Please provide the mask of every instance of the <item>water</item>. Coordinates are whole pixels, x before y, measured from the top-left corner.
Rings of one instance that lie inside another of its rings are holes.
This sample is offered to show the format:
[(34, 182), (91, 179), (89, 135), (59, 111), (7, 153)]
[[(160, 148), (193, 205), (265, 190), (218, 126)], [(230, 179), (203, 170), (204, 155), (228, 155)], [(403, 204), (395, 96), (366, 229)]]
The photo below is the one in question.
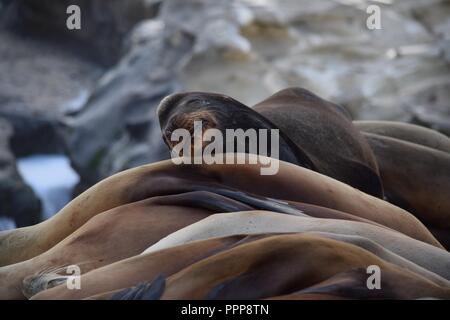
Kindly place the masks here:
[(15, 222), (11, 218), (5, 217), (0, 217), (0, 231), (12, 229), (16, 228)]
[(56, 213), (66, 204), (71, 200), (71, 193), (74, 187), (78, 183), (79, 178), (75, 171), (71, 168), (69, 160), (65, 155), (35, 155), (17, 159), (17, 166), (20, 174), (25, 181), (34, 191), (41, 201), (43, 209), (42, 215), (44, 219), (47, 219)]

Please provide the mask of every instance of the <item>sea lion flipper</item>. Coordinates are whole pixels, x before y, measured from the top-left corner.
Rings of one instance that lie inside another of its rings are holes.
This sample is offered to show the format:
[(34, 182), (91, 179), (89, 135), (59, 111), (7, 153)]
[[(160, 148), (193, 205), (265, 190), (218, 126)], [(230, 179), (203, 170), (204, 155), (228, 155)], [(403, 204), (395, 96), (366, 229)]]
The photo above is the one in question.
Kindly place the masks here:
[(229, 212), (254, 210), (254, 208), (244, 203), (222, 195), (216, 192), (216, 188), (212, 187), (199, 187), (205, 190), (199, 190), (161, 197), (155, 200), (155, 204), (166, 205), (171, 205), (186, 206), (205, 209), (215, 212)]
[(165, 287), (166, 279), (163, 275), (158, 275), (153, 281), (145, 283), (141, 283), (134, 287), (124, 289), (116, 293), (112, 296), (110, 300), (155, 300), (159, 299), (164, 291)]

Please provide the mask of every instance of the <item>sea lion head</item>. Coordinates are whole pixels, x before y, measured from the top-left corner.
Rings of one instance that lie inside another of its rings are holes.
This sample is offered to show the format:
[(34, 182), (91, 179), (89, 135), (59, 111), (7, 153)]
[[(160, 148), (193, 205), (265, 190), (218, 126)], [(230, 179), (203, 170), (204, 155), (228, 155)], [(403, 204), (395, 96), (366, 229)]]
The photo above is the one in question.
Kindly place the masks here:
[[(267, 129), (270, 136), (272, 128), (279, 130), (279, 159), (313, 169), (314, 165), (304, 152), (296, 147), (289, 137), (270, 121), (256, 111), (240, 102), (228, 96), (222, 94), (203, 92), (185, 92), (170, 95), (163, 99), (157, 109), (158, 116), (162, 133), (163, 139), (171, 150), (176, 143), (171, 140), (172, 134), (176, 129), (185, 129), (191, 133), (191, 138), (193, 135), (195, 121), (201, 121), (203, 133), (208, 129), (217, 129), (225, 135), (226, 129), (241, 129), (245, 131), (249, 129)], [(248, 152), (248, 144), (244, 140), (246, 152)]]
[(170, 95), (163, 99), (157, 109), (158, 116), (164, 141), (172, 148), (173, 144), (170, 138), (174, 130), (182, 128), (188, 130), (192, 136), (194, 129), (194, 121), (201, 121), (203, 131), (212, 128), (220, 129), (219, 130), (236, 127), (237, 124), (230, 123), (230, 119), (229, 112), (233, 110), (236, 112), (239, 110), (243, 110), (247, 107), (239, 102), (227, 96), (221, 94), (197, 92), (188, 92), (186, 93), (178, 93)]

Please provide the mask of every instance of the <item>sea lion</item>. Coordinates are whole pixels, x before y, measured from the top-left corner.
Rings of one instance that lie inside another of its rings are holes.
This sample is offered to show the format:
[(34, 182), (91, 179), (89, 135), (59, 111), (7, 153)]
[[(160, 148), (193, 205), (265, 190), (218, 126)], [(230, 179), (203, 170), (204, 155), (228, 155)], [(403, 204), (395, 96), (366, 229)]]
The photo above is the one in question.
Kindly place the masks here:
[[(379, 266), (382, 276), (384, 271), (391, 272), (398, 274), (403, 273), (407, 274), (413, 284), (418, 285), (417, 294), (421, 297), (450, 298), (450, 288), (436, 285), (421, 276), (380, 259), (366, 250), (350, 244), (307, 234), (291, 234), (270, 237), (244, 244), (204, 259), (167, 278), (160, 299), (261, 299), (290, 293), (308, 288), (337, 274), (359, 268), (365, 269), (369, 266), (374, 265)], [(419, 286), (417, 279), (428, 286)], [(396, 282), (397, 286), (402, 287), (402, 283)], [(362, 285), (366, 284), (366, 277)], [(410, 286), (406, 284), (405, 289)]]
[(368, 277), (367, 270), (363, 268), (359, 268), (352, 270), (337, 274), (326, 280), (320, 283), (305, 289), (286, 295), (268, 298), (271, 300), (336, 300), (349, 299), (353, 300), (372, 299), (405, 300), (418, 299), (434, 297), (447, 298), (449, 286), (437, 286), (420, 277), (417, 277), (413, 274), (397, 268), (384, 269), (380, 278), (380, 289), (374, 290), (367, 290), (367, 286), (366, 282)]
[[(252, 197), (241, 192), (236, 194), (235, 198), (252, 203), (252, 206), (214, 193), (203, 191), (194, 191), (186, 193), (155, 197), (128, 204), (100, 213), (91, 219), (65, 239), (47, 251), (31, 259), (15, 264), (0, 268), (0, 298), (23, 298), (20, 292), (21, 281), (27, 276), (38, 274), (37, 278), (41, 280), (46, 270), (60, 269), (65, 266), (75, 264), (79, 265), (83, 273), (110, 263), (133, 255), (141, 252), (150, 245), (166, 235), (200, 219), (211, 213), (259, 209), (271, 209), (278, 210), (283, 213), (296, 214), (304, 216), (303, 212), (287, 205), (270, 199), (264, 200)], [(325, 211), (314, 208), (314, 212)], [(52, 283), (57, 283), (53, 278)]]
[(215, 214), (175, 232), (162, 239), (142, 253), (146, 254), (193, 241), (236, 234), (286, 233), (293, 232), (324, 232), (350, 236), (351, 235), (364, 237), (402, 257), (424, 268), (437, 274), (446, 279), (450, 279), (450, 253), (444, 250), (414, 239), (389, 229), (359, 222), (328, 219), (307, 218), (276, 214), (272, 212), (252, 211), (248, 212), (237, 212), (230, 214)]
[[(226, 137), (226, 129), (256, 129), (279, 129), (280, 135), (280, 146), (279, 159), (305, 167), (337, 179), (374, 196), (382, 197), (382, 186), (378, 174), (377, 165), (370, 148), (359, 132), (353, 125), (348, 115), (342, 107), (335, 105), (316, 96), (307, 90), (299, 88), (290, 88), (279, 92), (251, 108), (230, 97), (221, 94), (198, 92), (177, 93), (169, 96), (162, 100), (157, 110), (159, 120), (164, 140), (171, 150), (175, 144), (171, 139), (174, 130), (182, 128), (194, 133), (194, 121), (202, 121), (204, 130), (212, 128), (220, 130)], [(250, 149), (247, 141), (237, 141), (246, 145), (246, 152)]]
[[(265, 129), (269, 130), (267, 142), (269, 151), (271, 145), (270, 130), (274, 129), (278, 129), (275, 125), (253, 110), (240, 102), (228, 96), (222, 94), (198, 92), (188, 92), (186, 93), (178, 93), (167, 96), (162, 100), (157, 109), (157, 113), (162, 133), (162, 137), (167, 146), (172, 149), (176, 142), (172, 141), (172, 135), (175, 130), (180, 129), (187, 129), (193, 136), (195, 121), (201, 121), (203, 130), (214, 129), (218, 129), (226, 136), (226, 129), (241, 129), (245, 131), (249, 129), (254, 129), (256, 130)], [(279, 159), (285, 161), (299, 165), (317, 171), (315, 166), (307, 155), (293, 143), (286, 133), (281, 130), (279, 134)], [(250, 152), (250, 148), (247, 141), (235, 141), (235, 150), (239, 144), (244, 145), (245, 152)], [(259, 155), (259, 138), (257, 149)]]
[[(167, 277), (195, 262), (239, 245), (274, 235), (275, 234), (262, 234), (258, 235), (240, 235), (196, 241), (181, 245), (129, 258), (91, 271), (81, 276), (80, 281), (83, 285), (80, 290), (71, 290), (62, 285), (46, 290), (34, 295), (32, 299), (82, 299), (108, 292), (108, 298), (112, 297), (112, 292), (116, 292), (120, 289), (138, 285), (140, 283), (151, 281), (159, 275)], [(358, 236), (351, 236), (319, 232), (310, 234), (354, 244), (372, 253), (386, 261), (405, 268), (426, 278), (439, 286), (449, 286), (450, 282), (439, 276), (395, 254), (366, 238)], [(61, 280), (65, 283), (67, 276), (49, 273), (49, 277), (41, 279), (48, 282)], [(24, 287), (33, 287), (32, 281), (24, 281)], [(39, 277), (32, 280), (40, 281)]]
[(391, 251), (366, 237), (358, 235), (351, 235), (326, 232), (309, 232), (310, 234), (319, 235), (322, 237), (328, 238), (352, 244), (362, 248), (374, 254), (378, 257), (397, 266), (407, 269), (424, 277), (438, 285), (450, 287), (450, 281), (422, 267)]
[(370, 133), (364, 133), (377, 158), (386, 196), (389, 201), (407, 210), (412, 213), (428, 226), (450, 230), (450, 153), (402, 140)]
[[(122, 260), (91, 271), (86, 273), (81, 276), (80, 281), (83, 284), (80, 290), (70, 290), (64, 285), (51, 288), (40, 292), (31, 299), (82, 299), (105, 292), (114, 291), (136, 285), (142, 282), (151, 281), (159, 275), (167, 277), (181, 270), (191, 264), (195, 262), (238, 245), (262, 238), (258, 235), (247, 236), (243, 235), (227, 237), (211, 239), (195, 242), (146, 255), (139, 255)], [(63, 275), (54, 274), (52, 279), (66, 279)], [(30, 286), (31, 284), (29, 280), (24, 286)]]
[(389, 137), (417, 144), (445, 152), (450, 154), (450, 138), (434, 130), (417, 125), (406, 123), (391, 121), (353, 121), (353, 123), (360, 131)]
[(4, 265), (29, 259), (47, 250), (76, 230), (88, 220), (97, 214), (118, 206), (152, 197), (194, 191), (200, 191), (210, 188), (235, 190), (270, 198), (306, 203), (337, 210), (376, 222), (438, 247), (442, 247), (426, 228), (411, 214), (380, 199), (370, 196), (336, 180), (304, 168), (280, 161), (279, 174), (260, 176), (261, 164), (269, 162), (266, 157), (253, 155), (237, 154), (234, 156), (242, 158), (254, 157), (262, 161), (256, 164), (175, 165), (169, 160), (142, 166), (124, 171), (101, 181), (77, 197), (51, 218), (35, 226), (0, 232), (0, 263)]
[[(0, 298), (24, 298), (19, 290), (22, 279), (26, 277), (36, 278), (47, 287), (47, 282), (53, 285), (57, 283), (57, 279), (45, 280), (48, 275), (47, 269), (52, 274), (54, 269), (58, 270), (68, 265), (80, 264), (83, 273), (128, 256), (138, 253), (170, 232), (196, 221), (211, 213), (251, 210), (272, 210), (282, 213), (310, 217), (309, 212), (314, 216), (372, 222), (368, 220), (334, 210), (306, 204), (282, 202), (277, 200), (254, 196), (230, 190), (220, 189), (216, 190), (232, 198), (206, 191), (196, 191), (164, 196), (154, 197), (114, 208), (99, 214), (91, 219), (64, 240), (44, 253), (26, 261), (0, 268), (0, 280), (3, 290), (0, 289)], [(27, 287), (43, 288), (34, 282)], [(119, 241), (122, 250), (117, 250), (114, 243)], [(177, 218), (176, 224), (173, 222), (174, 214)], [(126, 245), (122, 243), (122, 239), (127, 239)], [(36, 289), (27, 290), (24, 291), (36, 291)]]
[[(213, 213), (261, 209), (266, 210), (270, 209), (282, 213), (308, 217), (328, 217), (373, 223), (368, 220), (334, 210), (306, 204), (282, 202), (272, 199), (265, 199), (248, 195), (242, 192), (225, 192), (222, 188), (219, 192), (226, 193), (234, 199), (210, 192), (204, 191), (196, 191), (171, 195), (155, 197), (121, 206), (96, 215), (72, 234), (52, 248), (38, 256), (26, 261), (0, 268), (0, 282), (4, 290), (0, 290), (0, 298), (24, 298), (19, 290), (21, 281), (26, 277), (29, 281), (25, 288), (32, 288), (23, 290), (26, 296), (30, 296), (39, 290), (58, 284), (60, 280), (66, 277), (57, 277), (51, 276), (58, 273), (53, 270), (65, 269), (64, 266), (75, 264), (80, 265), (83, 273), (134, 254), (141, 251), (168, 233)], [(119, 241), (121, 250), (117, 250), (114, 244)], [(176, 223), (173, 222), (174, 216), (178, 217)], [(126, 244), (121, 240), (126, 239)]]
[(65, 239), (49, 250), (28, 260), (0, 268), (0, 299), (23, 299), (22, 288), (22, 280), (26, 277), (42, 273), (46, 270), (63, 269), (70, 265), (78, 265), (82, 273), (140, 253), (146, 248), (166, 235), (203, 218), (210, 214), (208, 210), (185, 207), (153, 205), (149, 199), (115, 208), (97, 215)]
[(282, 90), (253, 106), (253, 109), (276, 125), (282, 131), (287, 132), (292, 141), (305, 152), (316, 166), (318, 172), (344, 182), (369, 194), (379, 197), (383, 197), (383, 190), (378, 171), (376, 160), (369, 146), (358, 130), (353, 124), (349, 112), (343, 107), (326, 100), (303, 88), (293, 87)]

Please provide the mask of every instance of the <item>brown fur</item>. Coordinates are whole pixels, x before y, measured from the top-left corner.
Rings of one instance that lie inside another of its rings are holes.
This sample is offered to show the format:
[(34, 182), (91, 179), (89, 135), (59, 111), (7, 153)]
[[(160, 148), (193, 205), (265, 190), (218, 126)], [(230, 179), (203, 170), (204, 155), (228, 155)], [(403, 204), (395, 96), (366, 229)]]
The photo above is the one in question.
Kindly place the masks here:
[(281, 162), (278, 174), (271, 176), (260, 176), (260, 165), (175, 165), (169, 160), (128, 170), (112, 176), (102, 181), (85, 192), (71, 202), (52, 218), (32, 227), (22, 228), (0, 233), (0, 257), (3, 265), (29, 259), (49, 249), (73, 232), (95, 215), (112, 208), (151, 197), (212, 188), (227, 188), (276, 199), (288, 200), (316, 205), (340, 211), (364, 218), (394, 229), (420, 240), (441, 247), (428, 230), (415, 218), (407, 212), (386, 202), (368, 195), (330, 178), (300, 167)]
[(365, 136), (368, 140), (377, 157), (383, 182), (388, 200), (408, 210), (426, 224), (437, 228), (450, 229), (450, 154), (441, 151), (416, 144), (380, 135), (365, 133)]
[[(380, 266), (382, 274), (386, 270), (390, 272), (405, 273), (412, 280), (427, 284), (418, 286), (420, 295), (446, 298), (450, 298), (450, 289), (440, 287), (419, 276), (404, 269), (399, 268), (378, 258), (372, 254), (358, 247), (348, 244), (307, 234), (296, 234), (275, 236), (251, 242), (226, 251), (205, 259), (190, 266), (168, 278), (162, 299), (203, 299), (207, 298), (220, 299), (259, 299), (286, 294), (310, 287), (340, 273), (358, 268), (366, 268), (371, 265)], [(407, 288), (409, 284), (396, 283), (400, 287)]]

